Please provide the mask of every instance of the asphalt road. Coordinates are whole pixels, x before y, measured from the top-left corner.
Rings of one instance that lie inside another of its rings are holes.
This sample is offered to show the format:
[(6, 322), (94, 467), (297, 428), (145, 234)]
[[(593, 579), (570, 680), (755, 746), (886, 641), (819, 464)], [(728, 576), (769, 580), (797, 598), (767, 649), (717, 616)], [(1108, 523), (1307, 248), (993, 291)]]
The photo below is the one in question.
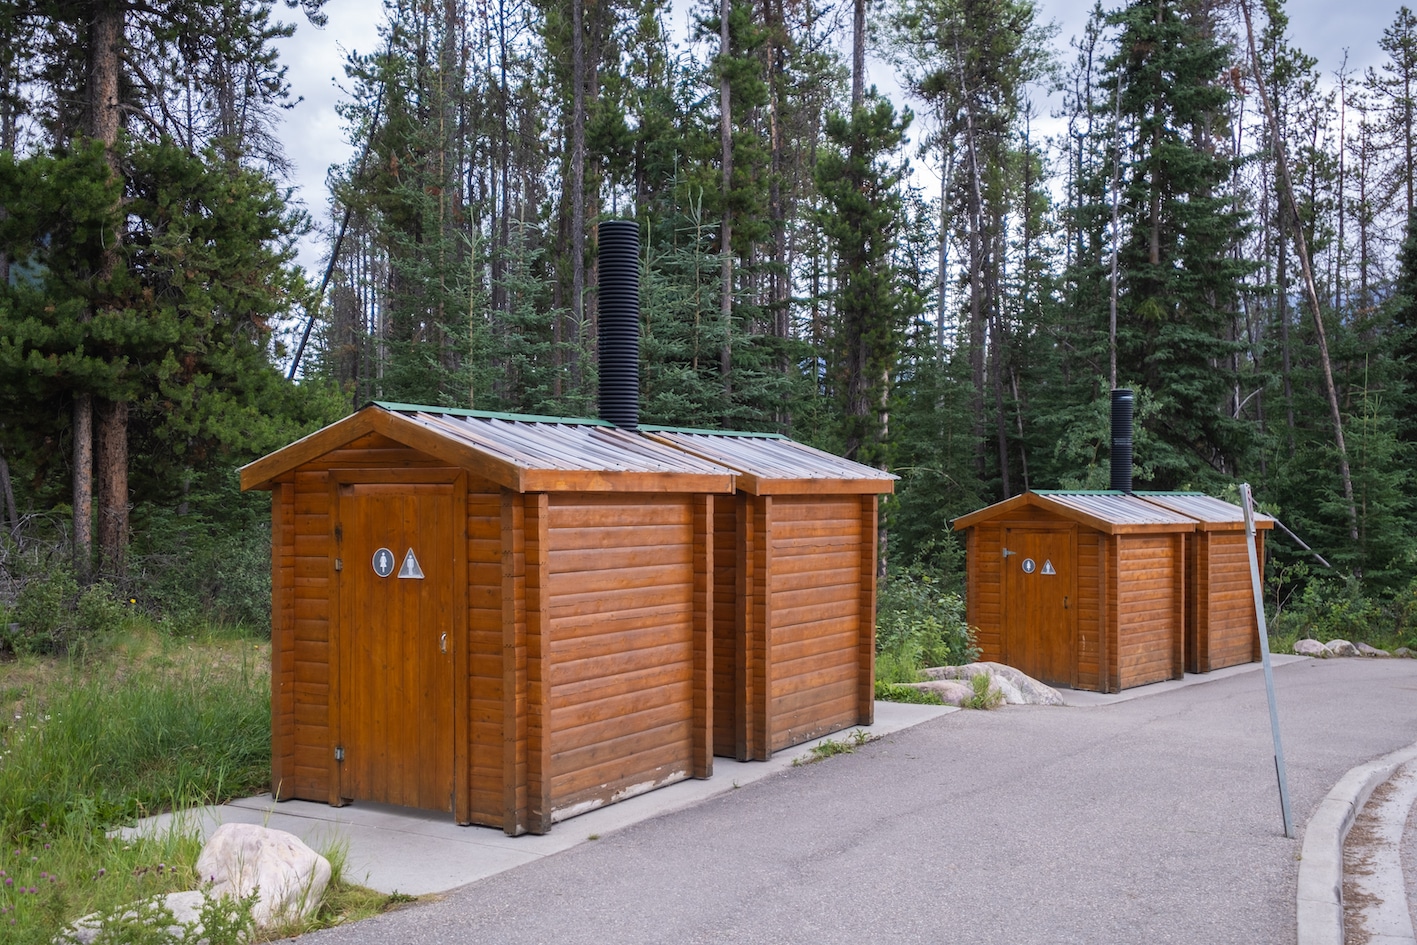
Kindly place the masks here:
[[(1041, 943), (1292, 943), (1295, 939), (1294, 890), (1303, 826), (1320, 800), (1350, 767), (1417, 741), (1417, 660), (1350, 660), (1296, 662), (1275, 670), (1298, 840), (1283, 838), (1262, 675), (1250, 673), (1098, 708), (1020, 707), (954, 713), (820, 763), (795, 769), (450, 893), (442, 900), (308, 936), (311, 943), (547, 943), (553, 945), (644, 943)], [(577, 831), (574, 819), (554, 829)]]

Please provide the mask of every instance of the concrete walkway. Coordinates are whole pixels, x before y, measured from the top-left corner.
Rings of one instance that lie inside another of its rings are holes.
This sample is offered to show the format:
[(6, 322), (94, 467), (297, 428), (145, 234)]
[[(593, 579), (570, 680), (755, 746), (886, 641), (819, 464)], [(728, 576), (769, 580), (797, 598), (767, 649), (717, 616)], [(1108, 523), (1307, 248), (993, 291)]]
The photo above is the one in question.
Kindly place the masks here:
[[(447, 891), (547, 857), (648, 819), (685, 808), (790, 768), (796, 760), (810, 757), (812, 747), (830, 739), (850, 741), (854, 728), (777, 753), (767, 762), (742, 762), (715, 757), (713, 778), (701, 781), (687, 780), (576, 817), (556, 825), (548, 835), (512, 837), (495, 828), (458, 826), (445, 814), (363, 802), (340, 808), (304, 801), (275, 802), (265, 795), (148, 819), (119, 833), (166, 831), (176, 818), (184, 827), (197, 825), (206, 837), (222, 823), (252, 823), (293, 833), (319, 852), (341, 849), (345, 861), (344, 878), (382, 892), (420, 896)], [(874, 725), (858, 728), (874, 739), (958, 710), (954, 708), (877, 702)]]

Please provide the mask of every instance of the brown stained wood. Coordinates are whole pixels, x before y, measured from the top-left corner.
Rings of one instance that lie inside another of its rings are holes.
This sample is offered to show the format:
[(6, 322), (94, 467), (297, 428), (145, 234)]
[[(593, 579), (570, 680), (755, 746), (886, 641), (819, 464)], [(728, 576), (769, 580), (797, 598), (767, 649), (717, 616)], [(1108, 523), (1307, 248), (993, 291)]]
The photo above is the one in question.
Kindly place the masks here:
[(526, 721), (527, 709), (525, 584), (526, 580), (525, 517), (522, 496), (510, 490), (502, 493), (503, 664), (503, 829), (510, 836), (516, 836), (526, 830)]
[(795, 573), (785, 573), (780, 569), (775, 571), (771, 577), (774, 594), (785, 593), (819, 587), (855, 586), (859, 575), (859, 561), (854, 559), (859, 556), (858, 552), (847, 566), (841, 567), (825, 567), (811, 570), (805, 569)]
[(310, 461), (373, 430), (369, 411), (361, 411), (309, 435), (278, 451), (242, 467), (240, 473), (242, 491), (269, 488), (275, 478), (296, 469)]
[(596, 549), (552, 550), (550, 557), (551, 568), (559, 575), (574, 573), (632, 572), (641, 569), (657, 569), (669, 566), (689, 566), (692, 562), (694, 550), (686, 535), (674, 542), (662, 545), (634, 545)]
[[(328, 663), (328, 704), (327, 708), (328, 742), (324, 747), (322, 762), (326, 765), (329, 803), (334, 806), (343, 806), (345, 799), (342, 765), (336, 754), (342, 747), (343, 700), (342, 693), (344, 653), (342, 636), (344, 607), (347, 602), (343, 598), (339, 573), (335, 569), (335, 557), (344, 553), (341, 538), (345, 534), (344, 511), (340, 499), (342, 488), (338, 482), (322, 473), (321, 477), (328, 492), (330, 513), (326, 522), (328, 533), (334, 537), (329, 541), (333, 553), (327, 562), (329, 610), (328, 627), (328, 639), (330, 659)], [(297, 489), (302, 476), (297, 473)], [(297, 523), (297, 542), (300, 527)]]
[(294, 775), (294, 636), (292, 624), (294, 617), (293, 585), (293, 524), (294, 489), (292, 484), (275, 484), (271, 498), (272, 532), (271, 581), (272, 586), (271, 669), (272, 759), (271, 778), (273, 796), (278, 800), (290, 796), (290, 788), (284, 785), (285, 779)]
[(696, 604), (694, 613), (692, 682), (693, 730), (691, 749), (691, 776), (697, 779), (709, 778), (713, 771), (714, 735), (714, 550), (715, 497), (710, 495), (692, 497), (693, 524), (694, 570), (693, 579)]
[(774, 556), (775, 566), (772, 574), (786, 576), (815, 573), (822, 569), (832, 570), (859, 566), (860, 542), (853, 542), (847, 545), (809, 555), (784, 555), (781, 560)]
[[(463, 519), (459, 485), (435, 469), (427, 483), (340, 482), (337, 486), (341, 557), (348, 560), (336, 580), (339, 603), (338, 636), (333, 650), (338, 653), (338, 742), (346, 754), (340, 770), (341, 796), (454, 813), (457, 794), (454, 694), (454, 653), (460, 632), (454, 601), (462, 602), (465, 589), (461, 534), (453, 524)], [(400, 566), (405, 552), (413, 549), (424, 574), (423, 580), (380, 576), (373, 570), (374, 549), (388, 547)]]
[(543, 493), (524, 496), (525, 527), (527, 615), (527, 672), (529, 692), (527, 707), (529, 733), (528, 748), (528, 802), (527, 827), (531, 833), (544, 834), (552, 828), (551, 778), (553, 773), (552, 749), (555, 737), (548, 693), (553, 672), (554, 653), (553, 630), (548, 607), (548, 596), (551, 590), (549, 540), (549, 514), (548, 497)]
[[(618, 759), (595, 768), (578, 771), (570, 775), (558, 775), (552, 784), (558, 817), (572, 812), (579, 813), (634, 796), (690, 777), (686, 760), (678, 754), (672, 745), (644, 752), (627, 759)], [(628, 765), (638, 773), (639, 781), (632, 781), (618, 776), (620, 769)]]
[[(600, 614), (649, 609), (665, 606), (679, 605), (686, 609), (693, 604), (693, 587), (674, 579), (667, 585), (639, 585), (631, 582), (630, 586), (600, 591), (582, 586), (575, 587), (575, 576), (553, 575), (553, 580), (558, 582), (551, 600), (551, 619), (558, 621), (596, 616)], [(672, 569), (674, 578), (678, 578), (684, 569)], [(572, 582), (572, 589), (566, 589), (561, 582)]]
[[(1076, 526), (1006, 527), (1003, 538), (1005, 548), (1012, 553), (1002, 561), (1003, 621), (1003, 647), (1006, 663), (1049, 685), (1071, 686), (1075, 680), (1076, 606)], [(1055, 573), (1047, 574), (1050, 563)]]
[[(655, 495), (633, 496), (569, 494), (554, 494), (549, 496), (552, 529), (557, 533), (555, 544), (559, 547), (563, 541), (562, 532), (571, 535), (583, 529), (592, 543), (596, 531), (607, 528), (665, 525), (692, 526), (692, 511), (682, 495)], [(571, 547), (593, 546), (578, 544), (575, 539), (568, 538)]]
[[(665, 694), (641, 693), (625, 696), (618, 705), (603, 704), (592, 707), (580, 707), (555, 714), (555, 742), (557, 771), (570, 771), (568, 759), (575, 752), (626, 736), (662, 730), (669, 726), (692, 722), (691, 687), (685, 685)], [(685, 730), (687, 741), (683, 748), (685, 758), (690, 758), (692, 730)]]
[(860, 588), (856, 580), (843, 585), (823, 583), (819, 587), (788, 591), (779, 591), (774, 582), (769, 581), (775, 610), (783, 611), (787, 614), (778, 613), (777, 627), (804, 622), (809, 622), (857, 612), (859, 606)]
[(850, 614), (817, 622), (779, 626), (774, 651), (776, 659), (783, 660), (829, 652), (849, 652), (854, 662), (859, 636), (859, 625), (858, 616), (854, 607)]
[(555, 785), (585, 785), (606, 782), (605, 774), (614, 772), (611, 783), (623, 786), (639, 783), (644, 780), (649, 768), (677, 760), (687, 777), (691, 768), (692, 719), (685, 714), (652, 728), (638, 729), (620, 734), (611, 731), (583, 746), (554, 753), (553, 797), (558, 808), (564, 807), (564, 794)]
[(775, 522), (783, 525), (782, 529), (787, 535), (795, 534), (795, 528), (802, 527), (810, 529), (819, 524), (830, 523), (832, 527), (859, 534), (861, 499), (852, 496), (826, 497), (812, 495), (790, 496), (777, 496), (774, 512)]
[(686, 473), (529, 470), (521, 476), (527, 491), (562, 492), (597, 492), (647, 494), (660, 493), (727, 493), (732, 491), (732, 475)]
[(773, 750), (780, 750), (849, 728), (856, 724), (855, 697), (842, 701), (811, 706), (796, 714), (789, 715), (779, 722), (777, 741)]
[(502, 487), (516, 491), (529, 491), (524, 480), (525, 471), (514, 464), (454, 437), (447, 436), (399, 414), (371, 407), (360, 413), (371, 412), (370, 422), (373, 428), (383, 434), (450, 465), (461, 467), (476, 476)]
[(661, 687), (677, 687), (695, 684), (695, 667), (687, 661), (658, 661), (613, 674), (597, 673), (575, 681), (566, 681), (557, 666), (555, 683), (551, 691), (550, 705), (553, 712), (576, 706), (590, 706), (605, 700), (613, 700), (635, 693), (657, 690)]
[[(603, 524), (595, 527), (564, 525), (556, 529), (555, 546), (557, 553), (598, 552), (606, 550), (626, 551), (636, 548), (643, 549), (665, 548), (680, 545), (687, 541), (692, 523), (688, 521), (637, 523), (630, 514), (625, 514), (619, 522)], [(635, 529), (637, 541), (628, 544), (614, 529), (623, 527)], [(562, 513), (566, 506), (558, 506), (558, 518)]]
[[(798, 720), (794, 724), (801, 726), (800, 713), (808, 711), (815, 707), (836, 705), (854, 711), (855, 692), (855, 678), (850, 676), (837, 679), (825, 678), (815, 682), (810, 686), (784, 693), (779, 696), (779, 709), (785, 717), (794, 717)], [(859, 724), (852, 721), (847, 724)], [(853, 711), (850, 718), (854, 719)]]
[(605, 571), (553, 572), (557, 598), (554, 606), (559, 614), (564, 613), (565, 603), (562, 598), (603, 596), (629, 590), (640, 591), (649, 590), (661, 600), (692, 600), (692, 583), (685, 580), (686, 574), (690, 572), (690, 562), (685, 561)]

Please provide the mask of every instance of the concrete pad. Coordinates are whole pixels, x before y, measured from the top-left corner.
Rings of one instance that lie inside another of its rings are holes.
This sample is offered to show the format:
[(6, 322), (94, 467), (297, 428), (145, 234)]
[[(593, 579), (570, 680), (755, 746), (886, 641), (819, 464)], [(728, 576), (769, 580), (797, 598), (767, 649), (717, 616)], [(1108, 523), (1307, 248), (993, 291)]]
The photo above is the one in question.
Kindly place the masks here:
[(223, 822), (252, 823), (293, 833), (323, 855), (342, 848), (345, 862), (343, 878), (383, 892), (420, 896), (448, 891), (570, 848), (618, 829), (693, 805), (789, 768), (796, 760), (810, 758), (812, 747), (828, 740), (846, 741), (858, 729), (875, 739), (958, 710), (954, 707), (876, 702), (873, 725), (854, 727), (777, 753), (767, 762), (744, 762), (715, 757), (713, 777), (706, 780), (685, 780), (557, 823), (548, 835), (509, 837), (497, 828), (455, 825), (447, 814), (362, 802), (339, 808), (301, 800), (276, 802), (266, 795), (154, 817), (117, 832), (122, 837), (171, 829), (198, 830), (205, 839)]
[[(1061, 688), (1057, 690), (1067, 706), (1089, 707), (1110, 705), (1143, 697), (1160, 694), (1195, 685), (1228, 678), (1242, 674), (1261, 671), (1264, 665), (1257, 661), (1216, 670), (1202, 674), (1185, 673), (1182, 678), (1130, 688), (1118, 693), (1101, 693), (1082, 690)], [(1289, 654), (1271, 654), (1271, 665), (1275, 667), (1312, 658)]]

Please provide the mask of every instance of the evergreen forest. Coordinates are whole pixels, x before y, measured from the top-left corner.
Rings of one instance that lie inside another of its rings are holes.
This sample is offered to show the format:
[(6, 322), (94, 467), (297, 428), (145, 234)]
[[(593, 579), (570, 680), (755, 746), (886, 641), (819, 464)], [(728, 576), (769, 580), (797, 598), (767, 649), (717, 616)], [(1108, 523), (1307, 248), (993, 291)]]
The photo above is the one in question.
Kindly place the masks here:
[[(1202, 491), (1234, 500), (1242, 481), (1289, 530), (1272, 534), (1267, 599), (1273, 609), (1416, 627), (1417, 429), (1417, 16), (1404, 5), (1372, 41), (1380, 64), (1364, 70), (1319, 60), (1293, 44), (1283, 0), (1113, 0), (1095, 5), (1080, 36), (1061, 36), (1036, 0), (683, 0), (385, 0), (378, 47), (348, 54), (341, 114), (352, 155), (308, 209), (294, 203), (279, 123), (296, 97), (277, 50), (300, 22), (341, 15), (321, 0), (11, 0), (0, 4), (0, 598), (8, 607), (37, 575), (66, 575), (54, 593), (80, 602), (91, 585), (156, 614), (215, 608), (220, 618), (262, 626), (268, 604), (269, 500), (238, 493), (236, 468), (374, 400), (562, 416), (596, 415), (597, 223), (631, 218), (641, 225), (641, 420), (685, 427), (779, 432), (900, 476), (881, 520), (892, 577), (956, 588), (963, 565), (953, 518), (1029, 489), (1106, 489), (1109, 389), (1137, 391), (1136, 487)], [(323, 272), (295, 266), (300, 238), (326, 246)]]

